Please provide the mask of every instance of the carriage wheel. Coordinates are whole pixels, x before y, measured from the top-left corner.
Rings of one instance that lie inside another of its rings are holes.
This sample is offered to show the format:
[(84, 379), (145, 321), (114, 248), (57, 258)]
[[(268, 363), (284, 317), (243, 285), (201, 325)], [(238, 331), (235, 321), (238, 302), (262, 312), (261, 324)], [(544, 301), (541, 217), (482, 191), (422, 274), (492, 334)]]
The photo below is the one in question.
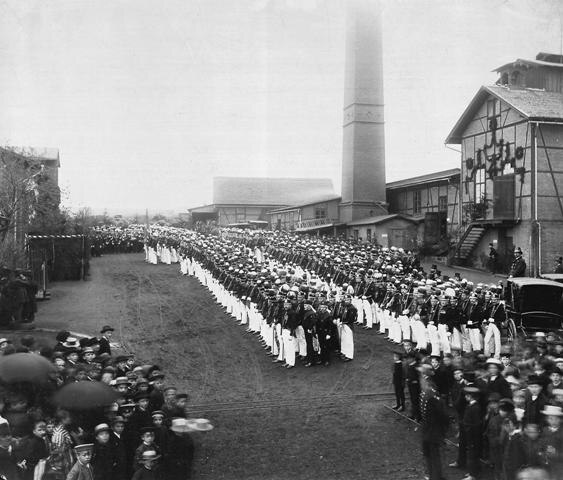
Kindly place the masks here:
[(513, 342), (516, 340), (517, 336), (517, 329), (515, 324), (513, 320), (509, 318), (507, 321), (507, 337), (509, 342)]

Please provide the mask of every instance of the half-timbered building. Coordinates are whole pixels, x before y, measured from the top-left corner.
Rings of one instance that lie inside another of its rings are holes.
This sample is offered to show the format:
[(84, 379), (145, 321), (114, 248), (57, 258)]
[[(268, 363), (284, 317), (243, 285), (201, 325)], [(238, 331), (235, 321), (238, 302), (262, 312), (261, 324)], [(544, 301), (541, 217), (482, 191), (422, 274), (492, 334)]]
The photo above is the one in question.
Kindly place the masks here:
[(499, 253), (500, 262), (506, 269), (512, 260), (512, 253), (515, 247), (522, 248), (528, 267), (527, 275), (536, 275), (550, 268), (555, 257), (561, 255), (563, 247), (563, 135), (563, 60), (561, 56), (542, 53), (534, 60), (518, 60), (498, 68), (499, 80), (495, 86), (482, 86), (467, 107), (446, 139), (446, 144), (461, 145), (461, 206), (458, 210), (461, 233), (454, 255), (454, 263), (484, 268), (488, 257), (488, 246), (491, 242)]

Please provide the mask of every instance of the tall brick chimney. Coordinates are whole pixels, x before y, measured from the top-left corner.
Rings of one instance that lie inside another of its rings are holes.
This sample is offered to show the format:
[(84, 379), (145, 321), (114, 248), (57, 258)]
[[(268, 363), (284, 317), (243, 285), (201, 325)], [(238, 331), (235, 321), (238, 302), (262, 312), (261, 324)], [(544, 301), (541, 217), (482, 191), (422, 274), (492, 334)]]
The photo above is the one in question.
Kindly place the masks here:
[(348, 0), (347, 5), (345, 81), (343, 135), (342, 182), (342, 200), (340, 206), (340, 221), (345, 222), (386, 213), (384, 124), (381, 8), (377, 0)]

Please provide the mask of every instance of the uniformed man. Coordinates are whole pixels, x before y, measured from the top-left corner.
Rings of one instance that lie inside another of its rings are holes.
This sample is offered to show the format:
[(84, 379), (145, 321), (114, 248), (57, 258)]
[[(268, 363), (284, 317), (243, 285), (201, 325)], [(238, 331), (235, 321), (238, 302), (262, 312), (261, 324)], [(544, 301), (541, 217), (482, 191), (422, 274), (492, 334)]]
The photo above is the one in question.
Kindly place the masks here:
[(526, 270), (526, 263), (522, 256), (522, 251), (520, 247), (517, 247), (514, 252), (515, 258), (511, 266), (509, 273), (509, 278), (520, 277), (524, 277)]

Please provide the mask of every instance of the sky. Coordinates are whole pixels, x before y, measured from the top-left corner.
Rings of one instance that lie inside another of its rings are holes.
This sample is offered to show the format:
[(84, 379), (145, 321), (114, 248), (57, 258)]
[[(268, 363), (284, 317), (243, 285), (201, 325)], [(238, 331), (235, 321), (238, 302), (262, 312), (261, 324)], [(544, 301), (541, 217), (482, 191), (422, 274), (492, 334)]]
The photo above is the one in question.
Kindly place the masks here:
[[(118, 211), (180, 211), (212, 201), (212, 176), (329, 177), (340, 192), (344, 74), (344, 0), (0, 0), (0, 145), (54, 147), (60, 149), (60, 180), (66, 207)], [(459, 154), (445, 147), (443, 141), (479, 87), (497, 80), (493, 69), (517, 58), (534, 58), (539, 51), (560, 53), (563, 18), (563, 2), (554, 0), (383, 0), (383, 64), (384, 70), (386, 174), (391, 181), (459, 166)]]

